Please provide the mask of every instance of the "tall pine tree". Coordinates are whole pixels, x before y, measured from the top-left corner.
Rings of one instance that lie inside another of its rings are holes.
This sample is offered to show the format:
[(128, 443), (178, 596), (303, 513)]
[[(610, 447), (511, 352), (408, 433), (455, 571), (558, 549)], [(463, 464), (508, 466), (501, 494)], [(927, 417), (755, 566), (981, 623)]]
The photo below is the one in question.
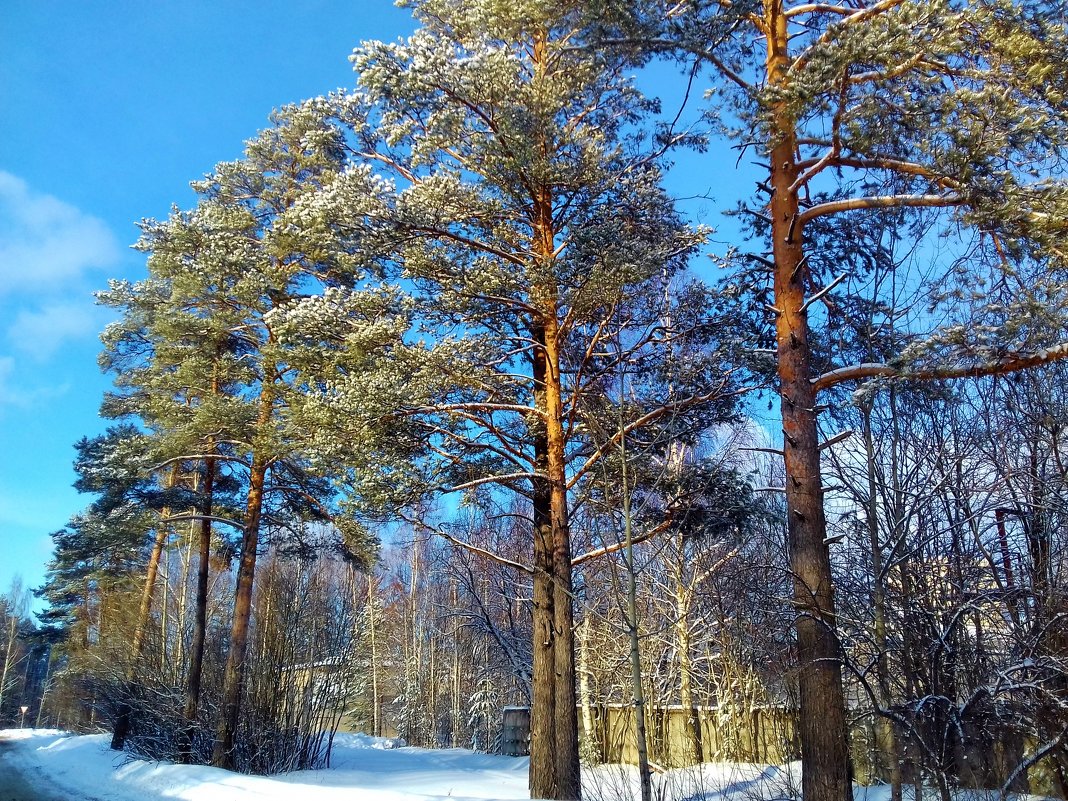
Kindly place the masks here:
[[(363, 44), (353, 57), (358, 76), (357, 92), (321, 101), (349, 128), (351, 169), (323, 190), (307, 211), (321, 229), (365, 243), (357, 255), (377, 261), (387, 282), (358, 291), (338, 289), (293, 305), (277, 315), (280, 339), (304, 348), (305, 412), (327, 448), (358, 450), (371, 432), (390, 449), (371, 455), (350, 475), (366, 505), (394, 508), (432, 494), (491, 497), (503, 491), (525, 497), (531, 513), (531, 563), (505, 562), (530, 574), (533, 587), (533, 687), (530, 786), (533, 798), (579, 798), (571, 519), (597, 464), (617, 451), (618, 437), (657, 430), (686, 441), (731, 411), (732, 385), (716, 341), (707, 292), (681, 275), (702, 234), (683, 225), (662, 189), (658, 149), (642, 135), (641, 122), (654, 107), (625, 79), (625, 64), (585, 45), (587, 4), (570, 0), (511, 3), (426, 0), (411, 4), (422, 27), (404, 44)], [(622, 403), (625, 421), (607, 441), (594, 436), (593, 421), (616, 420)], [(618, 398), (616, 375), (623, 369), (641, 374), (628, 399)], [(380, 174), (380, 204), (367, 208), (368, 169)], [(463, 547), (456, 533), (442, 526), (437, 532)]]
[[(603, 3), (601, 44), (614, 50), (668, 53), (705, 64), (717, 75), (715, 112), (726, 130), (761, 159), (761, 198), (747, 209), (767, 249), (751, 256), (760, 267), (748, 271), (753, 310), (765, 318), (774, 347), (783, 428), (790, 553), (799, 655), (804, 798), (808, 801), (845, 801), (851, 797), (844, 701), (820, 466), (819, 394), (847, 382), (876, 377), (947, 378), (1006, 372), (1064, 357), (1064, 257), (1066, 106), (1065, 31), (1053, 8), (1043, 2), (868, 0), (840, 4), (759, 0), (725, 3)], [(902, 290), (913, 290), (914, 304), (935, 303), (931, 313), (916, 315), (908, 346), (877, 363), (849, 363), (849, 351), (826, 351), (844, 312), (885, 300), (871, 297), (873, 259), (855, 233), (871, 215), (893, 215), (899, 237), (907, 231), (903, 224), (940, 210), (956, 246), (920, 244), (919, 269), (898, 279), (889, 315), (903, 318)], [(949, 320), (953, 325), (931, 328), (934, 320)]]

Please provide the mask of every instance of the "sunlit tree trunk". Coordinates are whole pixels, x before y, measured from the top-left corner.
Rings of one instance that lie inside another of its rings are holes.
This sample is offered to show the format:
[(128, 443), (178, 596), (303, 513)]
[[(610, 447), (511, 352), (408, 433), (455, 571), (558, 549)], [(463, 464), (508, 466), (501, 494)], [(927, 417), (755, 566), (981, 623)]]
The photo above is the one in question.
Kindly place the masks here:
[[(799, 673), (800, 719), (799, 729), (802, 752), (803, 798), (807, 801), (850, 801), (851, 793), (844, 699), (838, 643), (835, 631), (835, 612), (823, 496), (808, 314), (805, 305), (806, 272), (799, 214), (796, 121), (786, 100), (777, 102), (771, 112), (774, 146), (770, 154), (771, 230), (773, 245), (778, 374), (783, 425), (790, 564), (793, 576)], [(767, 37), (767, 73), (770, 86), (788, 89), (790, 60), (787, 18), (781, 0), (765, 0), (764, 15)]]
[[(534, 798), (579, 799), (581, 792), (580, 782), (570, 530), (566, 471), (558, 298), (555, 284), (545, 283), (532, 289), (532, 305), (539, 315), (532, 328), (534, 345), (533, 374), (536, 407), (545, 417), (537, 425), (535, 437), (535, 471), (540, 477), (533, 491), (534, 557), (534, 694), (531, 721), (530, 793)], [(552, 277), (556, 248), (552, 189), (545, 186), (534, 189), (532, 209), (532, 248), (537, 272)], [(535, 35), (532, 58), (536, 84), (547, 79), (547, 33)], [(548, 159), (550, 145), (542, 136), (539, 146)]]
[[(540, 479), (534, 484), (532, 496), (533, 553), (532, 602), (533, 649), (529, 781), (531, 798), (555, 798), (557, 790), (556, 769), (554, 759), (556, 751), (556, 691), (554, 650), (553, 537), (550, 493), (547, 479)], [(547, 365), (544, 348), (539, 346), (533, 353), (533, 374), (537, 407), (544, 408), (545, 386), (547, 382)], [(540, 477), (548, 474), (548, 437), (540, 430), (534, 438), (535, 471)], [(544, 343), (544, 332), (536, 326), (533, 332), (535, 342)]]
[[(224, 677), (220, 719), (218, 724), (212, 757), (212, 765), (233, 770), (236, 764), (234, 749), (241, 708), (255, 572), (268, 459), (262, 446), (256, 445), (249, 474), (249, 485), (235, 595), (234, 613), (231, 627), (230, 646)], [(265, 388), (261, 397), (256, 431), (264, 431), (273, 414), (273, 394)]]
[(548, 366), (547, 398), (548, 469), (551, 504), (552, 556), (553, 630), (555, 682), (556, 754), (557, 790), (556, 799), (579, 799), (581, 791), (580, 786), (575, 658), (574, 619), (569, 513), (565, 469), (565, 444), (562, 421), (562, 401), (559, 352), (557, 346), (556, 313), (548, 320), (546, 344)]

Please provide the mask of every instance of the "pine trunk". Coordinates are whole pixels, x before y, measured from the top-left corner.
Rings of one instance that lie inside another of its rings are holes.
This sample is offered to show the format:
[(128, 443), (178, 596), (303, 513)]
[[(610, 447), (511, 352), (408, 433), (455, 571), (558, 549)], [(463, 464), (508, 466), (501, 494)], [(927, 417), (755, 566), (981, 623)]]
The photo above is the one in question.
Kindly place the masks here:
[[(533, 703), (531, 726), (530, 790), (533, 798), (580, 799), (580, 780), (571, 553), (566, 473), (558, 298), (553, 266), (556, 249), (552, 187), (543, 185), (532, 191), (532, 249), (536, 274), (547, 277), (532, 287), (532, 306), (539, 312), (531, 327), (534, 344), (532, 374), (536, 407), (544, 416), (534, 435), (536, 484), (533, 493), (534, 553), (534, 630)], [(535, 84), (552, 80), (548, 66), (547, 30), (535, 34), (532, 51)], [(537, 144), (548, 163), (550, 146), (543, 132)]]
[(201, 520), (194, 623), (185, 691), (184, 716), (186, 722), (179, 755), (180, 762), (187, 763), (193, 761), (192, 743), (193, 733), (198, 716), (207, 620), (207, 607), (212, 530), (210, 517), (213, 510), (213, 495), (217, 464), (216, 459), (206, 459), (204, 467), (203, 501), (201, 512), (205, 519)]
[(546, 339), (549, 368), (546, 386), (547, 407), (548, 461), (551, 513), (553, 586), (553, 612), (556, 748), (555, 754), (557, 789), (556, 799), (579, 799), (581, 795), (575, 657), (574, 619), (570, 532), (565, 469), (565, 445), (562, 421), (562, 397), (555, 311), (549, 322)]
[[(532, 508), (533, 522), (533, 650), (529, 780), (531, 798), (556, 799), (557, 786), (555, 758), (556, 746), (556, 726), (553, 587), (553, 544), (551, 498), (547, 481), (538, 479), (533, 488)], [(533, 373), (537, 406), (543, 409), (546, 364), (544, 348), (538, 347), (534, 355)], [(539, 476), (548, 475), (548, 438), (540, 431), (535, 437), (535, 471)], [(533, 333), (536, 341), (544, 343), (544, 331), (536, 328)]]
[[(212, 758), (212, 765), (233, 770), (236, 763), (234, 750), (241, 706), (252, 603), (252, 594), (255, 572), (267, 461), (262, 448), (256, 447), (250, 471), (250, 479), (235, 596), (235, 604), (231, 631), (229, 652), (225, 670), (220, 719), (217, 729)], [(272, 398), (266, 393), (261, 400), (260, 429), (265, 426), (272, 409)]]
[[(798, 656), (803, 797), (807, 801), (849, 801), (852, 797), (842, 681), (825, 519), (807, 311), (804, 306), (806, 280), (801, 225), (796, 223), (800, 209), (795, 182), (798, 176), (796, 126), (786, 102), (771, 110), (775, 129), (770, 172), (775, 305), (777, 310), (777, 358), (784, 440), (789, 551), (793, 582)], [(787, 20), (781, 0), (765, 0), (765, 22), (768, 34), (767, 69), (770, 87), (788, 88), (789, 44)]]
[[(132, 644), (132, 656), (131, 665), (127, 672), (126, 680), (130, 681), (143, 652), (144, 644), (160, 560), (167, 538), (168, 526), (161, 521), (158, 527), (147, 567)], [(114, 750), (123, 750), (131, 726), (132, 706), (125, 697), (120, 703), (113, 728), (113, 735), (110, 746)], [(177, 464), (169, 476), (168, 487), (173, 487), (177, 479)], [(161, 516), (165, 518), (169, 516), (169, 509), (164, 509)]]
[[(187, 723), (183, 734), (179, 757), (182, 763), (192, 759), (192, 737), (199, 712), (199, 702), (206, 635), (208, 590), (210, 567), (212, 528), (211, 516), (214, 508), (214, 489), (218, 466), (217, 458), (207, 458), (204, 463), (203, 502), (201, 512), (204, 518), (201, 522), (194, 625), (185, 692), (184, 717)], [(212, 378), (211, 395), (218, 395), (220, 391), (219, 364), (216, 360)], [(215, 455), (217, 446), (214, 437), (209, 437), (205, 453)], [(217, 351), (216, 358), (221, 357), (221, 352)]]

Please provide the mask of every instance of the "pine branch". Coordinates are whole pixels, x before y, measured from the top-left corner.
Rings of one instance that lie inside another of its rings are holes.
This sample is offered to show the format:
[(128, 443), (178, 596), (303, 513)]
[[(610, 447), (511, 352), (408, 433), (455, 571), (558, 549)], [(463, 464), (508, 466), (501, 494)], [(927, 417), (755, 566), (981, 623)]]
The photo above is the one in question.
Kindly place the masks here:
[(248, 461), (239, 457), (214, 453), (212, 454), (186, 454), (170, 458), (158, 464), (148, 468), (148, 472), (155, 472), (173, 464), (184, 461), (201, 460), (209, 460), (209, 459), (240, 464), (246, 467), (251, 466)]
[[(624, 541), (616, 543), (592, 550), (573, 558), (570, 563), (573, 568), (593, 559), (616, 552), (626, 547), (628, 543)], [(649, 540), (666, 530), (671, 524), (671, 520), (666, 520), (647, 532), (631, 539), (630, 544), (638, 544)]]
[(810, 14), (821, 13), (832, 13), (847, 17), (855, 12), (856, 9), (835, 5), (820, 3), (807, 3), (787, 10), (784, 15), (788, 18), (808, 13)]
[(161, 518), (161, 522), (165, 523), (185, 521), (210, 521), (229, 525), (240, 531), (244, 530), (244, 524), (231, 519), (218, 516), (192, 513), (183, 513), (185, 514), (174, 515)]
[(825, 296), (847, 277), (847, 273), (842, 273), (835, 278), (827, 285), (803, 302), (799, 309), (799, 313), (803, 313), (810, 306)]
[(942, 195), (897, 195), (873, 196), (835, 200), (815, 205), (798, 215), (796, 224), (801, 225), (817, 217), (855, 210), (912, 207), (948, 207), (960, 205), (965, 202), (962, 196), (956, 194)]
[(500, 564), (531, 574), (535, 574), (535, 568), (506, 558), (487, 549), (479, 547), (458, 538), (441, 529), (434, 529), (421, 523), (421, 527), (442, 538), (454, 545), (490, 559)]
[(836, 369), (813, 379), (812, 384), (817, 392), (837, 385), (844, 382), (879, 377), (885, 377), (912, 380), (948, 380), (1000, 375), (1034, 367), (1068, 358), (1068, 341), (1034, 353), (1014, 353), (988, 361), (966, 366), (931, 367), (913, 370), (906, 366), (897, 366), (881, 363), (864, 363)]
[(818, 447), (819, 450), (824, 450), (851, 437), (855, 432), (851, 429), (847, 429), (821, 443)]
[(534, 481), (540, 478), (539, 474), (528, 472), (517, 472), (513, 473), (483, 477), (442, 489), (441, 492), (446, 493), (452, 493), (479, 486), (490, 483), (506, 484), (509, 482), (521, 479), (527, 479)]

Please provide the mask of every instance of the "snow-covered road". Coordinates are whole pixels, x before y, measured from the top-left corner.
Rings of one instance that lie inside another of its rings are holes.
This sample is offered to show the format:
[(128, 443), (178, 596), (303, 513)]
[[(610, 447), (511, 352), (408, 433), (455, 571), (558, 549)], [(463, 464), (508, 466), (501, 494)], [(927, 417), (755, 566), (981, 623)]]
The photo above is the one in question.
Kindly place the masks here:
[(42, 777), (24, 776), (22, 770), (16, 763), (15, 744), (8, 738), (0, 736), (0, 801), (71, 801), (66, 793), (57, 793), (54, 788), (50, 789), (46, 788), (47, 781)]

